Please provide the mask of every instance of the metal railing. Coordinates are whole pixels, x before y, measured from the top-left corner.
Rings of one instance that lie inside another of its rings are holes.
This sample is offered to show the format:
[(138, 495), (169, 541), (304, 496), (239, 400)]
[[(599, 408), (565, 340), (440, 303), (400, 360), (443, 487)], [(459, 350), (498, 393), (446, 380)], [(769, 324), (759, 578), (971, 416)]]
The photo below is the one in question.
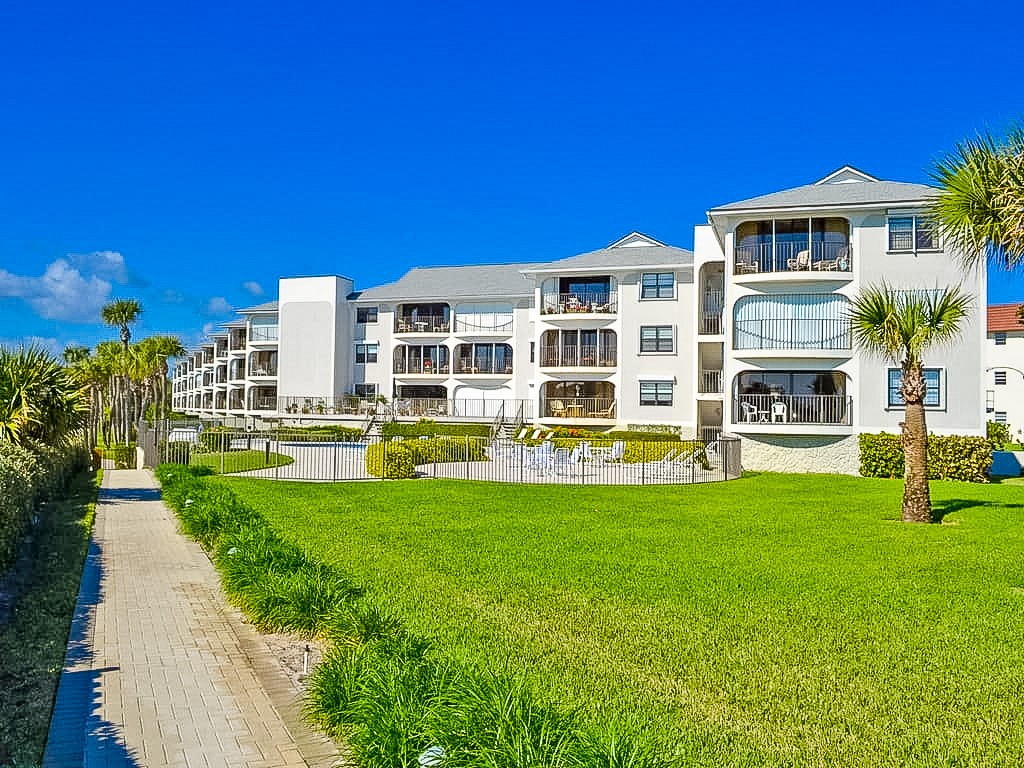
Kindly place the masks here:
[(277, 403), (277, 398), (273, 396), (260, 396), (251, 398), (250, 403), (250, 410), (267, 411), (271, 411), (275, 410)]
[(565, 293), (546, 293), (542, 295), (541, 314), (594, 313), (617, 313), (617, 293), (604, 288), (604, 290), (599, 290)]
[(424, 439), (386, 439), (376, 435), (357, 438), (325, 435), (285, 426), (267, 432), (232, 429), (205, 430), (194, 422), (179, 425), (159, 423), (153, 428), (142, 422), (139, 426), (139, 444), (144, 446), (145, 462), (150, 466), (160, 463), (203, 464), (223, 473), (271, 479), (325, 482), (383, 480), (382, 469), (389, 467), (388, 454), (394, 451), (413, 456), (417, 477), (524, 484), (599, 485), (663, 485), (727, 481), (741, 476), (740, 439), (724, 436), (710, 441), (618, 441), (595, 439), (566, 439), (535, 441), (442, 435)]
[(447, 375), (449, 372), (449, 366), (447, 362), (439, 364), (435, 364), (432, 360), (414, 361), (406, 361), (402, 359), (395, 359), (393, 365), (393, 373), (402, 375), (402, 374)]
[(752, 423), (767, 424), (806, 424), (847, 426), (851, 424), (852, 412), (852, 396), (842, 395), (802, 395), (781, 393), (779, 394), (747, 394), (739, 395), (734, 399), (732, 416), (734, 424)]
[(700, 378), (698, 384), (698, 392), (704, 394), (723, 393), (722, 376), (722, 369), (702, 369), (700, 372)]
[(368, 414), (384, 412), (396, 418), (442, 418), (448, 420), (478, 421), (490, 421), (500, 412), (510, 413), (515, 412), (519, 421), (532, 419), (534, 408), (531, 400), (514, 398), (504, 399), (489, 399), (473, 398), (459, 399), (437, 398), (399, 398), (383, 403), (375, 398), (361, 398), (350, 395), (332, 397), (292, 396), (278, 398), (277, 407), (282, 416), (308, 417), (313, 416), (350, 416), (363, 417)]
[(450, 321), (442, 315), (396, 316), (394, 333), (450, 333)]
[(456, 314), (454, 326), (454, 330), (456, 334), (492, 333), (511, 333), (513, 329), (513, 316), (509, 314), (496, 315), (490, 322), (480, 322), (472, 321), (463, 316)]
[(849, 318), (815, 318), (811, 319), (778, 319), (736, 320), (733, 329), (733, 349), (750, 349), (833, 350), (849, 350), (852, 346), (851, 324)]
[(254, 360), (250, 363), (249, 370), (249, 376), (276, 376), (278, 372), (278, 367), (276, 362), (270, 363), (262, 363)]
[(849, 244), (832, 242), (814, 242), (809, 244), (806, 240), (801, 242), (783, 241), (755, 243), (735, 246), (735, 274), (744, 274), (774, 272), (827, 271), (848, 272), (852, 270), (852, 259)]
[(722, 333), (722, 316), (724, 308), (724, 291), (716, 290), (706, 291), (702, 293), (701, 310), (701, 319), (700, 334), (715, 335)]
[(277, 326), (253, 326), (249, 332), (249, 341), (258, 342), (273, 342), (278, 341), (278, 334), (279, 330)]
[(567, 397), (563, 398), (545, 398), (541, 405), (542, 416), (546, 418), (579, 419), (605, 419), (614, 420), (616, 411), (616, 399), (612, 398), (592, 397)]
[(455, 370), (456, 374), (467, 375), (477, 374), (502, 375), (512, 375), (513, 369), (511, 363), (500, 363), (492, 361), (488, 364), (479, 364), (483, 361), (460, 359), (456, 361)]
[(586, 345), (545, 345), (541, 347), (540, 367), (615, 367), (617, 363), (617, 352), (614, 346)]

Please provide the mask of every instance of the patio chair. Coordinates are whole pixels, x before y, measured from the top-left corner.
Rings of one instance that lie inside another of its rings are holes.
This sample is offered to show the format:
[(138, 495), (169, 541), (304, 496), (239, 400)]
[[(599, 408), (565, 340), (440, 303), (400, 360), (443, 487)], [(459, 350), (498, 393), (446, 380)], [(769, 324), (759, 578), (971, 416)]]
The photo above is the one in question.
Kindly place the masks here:
[(522, 427), (519, 432), (515, 435), (513, 439), (517, 441), (520, 441), (526, 438), (529, 433), (529, 427)]
[(811, 267), (810, 251), (805, 249), (797, 252), (796, 257), (787, 259), (787, 268), (790, 270), (809, 270)]
[(710, 469), (721, 469), (723, 465), (720, 440), (715, 440), (704, 446), (704, 454)]
[(743, 417), (747, 423), (759, 421), (759, 410), (754, 404), (746, 401), (741, 401), (740, 405)]
[(566, 416), (566, 408), (564, 402), (561, 400), (556, 399), (550, 402), (551, 417), (562, 418)]
[(541, 445), (527, 449), (524, 459), (524, 468), (529, 469), (542, 470), (548, 466), (553, 458), (554, 448), (553, 444), (549, 441), (544, 441)]
[(654, 469), (656, 473), (664, 476), (677, 477), (687, 472), (691, 473), (696, 469), (699, 459), (705, 448), (699, 447), (687, 452), (682, 450), (678, 451), (670, 459), (668, 456), (660, 462), (656, 462)]
[(614, 418), (615, 408), (615, 404), (614, 402), (609, 405), (606, 408), (594, 411), (588, 413), (588, 417), (595, 418)]
[(787, 405), (781, 401), (772, 402), (771, 409), (771, 421), (773, 422), (780, 421), (784, 423), (788, 421), (788, 412)]
[(591, 448), (592, 458), (596, 461), (603, 463), (607, 463), (620, 461), (624, 455), (626, 444), (624, 440), (615, 440), (611, 447), (603, 448)]

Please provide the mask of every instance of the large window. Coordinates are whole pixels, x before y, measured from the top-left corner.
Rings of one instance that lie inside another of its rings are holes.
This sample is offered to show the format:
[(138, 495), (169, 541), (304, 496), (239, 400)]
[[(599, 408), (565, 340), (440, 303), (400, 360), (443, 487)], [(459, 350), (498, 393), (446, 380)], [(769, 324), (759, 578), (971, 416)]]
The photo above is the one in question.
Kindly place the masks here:
[(850, 425), (852, 402), (846, 392), (847, 379), (843, 372), (833, 370), (815, 371), (769, 370), (765, 371), (743, 371), (734, 379), (733, 423), (769, 422), (776, 423), (838, 425)]
[(378, 320), (378, 307), (359, 307), (357, 310), (357, 323), (376, 323)]
[(378, 356), (378, 343), (367, 343), (365, 344), (356, 344), (355, 349), (355, 361), (357, 364), (376, 363)]
[[(935, 368), (925, 368), (923, 372), (927, 389), (923, 404), (927, 407), (942, 407), (942, 370)], [(902, 379), (902, 370), (898, 368), (889, 368), (888, 373), (888, 407), (901, 407), (905, 406), (900, 390)]]
[(896, 251), (934, 250), (939, 248), (939, 239), (936, 225), (930, 218), (923, 216), (893, 216), (888, 219), (889, 251)]
[(500, 344), (480, 343), (476, 344), (461, 344), (456, 347), (456, 374), (497, 374), (510, 375), (513, 371), (512, 349), (510, 345)]
[(669, 299), (674, 298), (675, 281), (673, 272), (668, 272), (664, 273), (643, 273), (641, 281), (641, 299)]
[(640, 381), (640, 406), (671, 406), (673, 403), (673, 383), (668, 381)]
[(778, 219), (744, 222), (737, 227), (735, 237), (735, 270), (737, 274), (786, 271), (849, 271), (852, 267), (849, 244), (849, 222), (842, 218), (821, 218)]
[(640, 331), (640, 353), (672, 352), (674, 347), (673, 341), (674, 339), (673, 327), (669, 325), (663, 326), (641, 326)]
[(407, 345), (403, 344), (395, 347), (393, 372), (397, 374), (421, 374), (432, 375), (447, 374), (449, 370), (449, 351), (446, 345)]

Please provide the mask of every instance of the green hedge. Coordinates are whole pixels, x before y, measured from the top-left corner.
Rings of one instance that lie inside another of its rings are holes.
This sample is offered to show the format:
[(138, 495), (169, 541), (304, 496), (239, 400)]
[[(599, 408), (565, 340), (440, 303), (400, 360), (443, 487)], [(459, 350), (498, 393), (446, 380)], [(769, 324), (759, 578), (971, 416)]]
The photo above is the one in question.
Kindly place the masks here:
[(103, 458), (113, 461), (116, 468), (120, 469), (135, 468), (136, 464), (136, 446), (133, 444), (116, 444), (114, 445), (105, 447), (98, 449)]
[(367, 447), (366, 454), (366, 469), (369, 474), (390, 479), (405, 479), (414, 477), (416, 465), (440, 462), (473, 461), (488, 461), (483, 442), (478, 439), (462, 439), (450, 437), (439, 437), (428, 439), (400, 440), (385, 440)]
[(999, 423), (992, 421), (988, 421), (986, 426), (987, 438), (992, 444), (993, 450), (1003, 450), (1007, 445), (1011, 443), (1011, 434), (1008, 424)]
[(58, 448), (40, 444), (21, 446), (0, 440), (0, 572), (7, 566), (32, 519), (34, 510), (38, 504), (59, 494), (72, 476), (90, 466), (90, 452), (81, 447)]
[[(930, 434), (928, 438), (928, 479), (945, 479), (972, 482), (987, 482), (987, 473), (992, 461), (992, 445), (986, 438), (951, 435), (942, 436)], [(860, 475), (867, 477), (902, 478), (904, 469), (904, 454), (900, 436), (886, 433), (873, 434), (861, 434), (859, 438), (860, 452)]]
[(469, 423), (440, 423), (427, 419), (422, 419), (416, 423), (386, 422), (381, 425), (381, 433), (386, 438), (401, 437), (406, 438), (445, 436), (464, 436), (490, 438), (491, 424)]
[(362, 439), (363, 431), (360, 427), (348, 427), (337, 425), (318, 425), (307, 427), (282, 427), (276, 433), (283, 439), (293, 438), (306, 439), (313, 441), (325, 438), (343, 442), (353, 442)]

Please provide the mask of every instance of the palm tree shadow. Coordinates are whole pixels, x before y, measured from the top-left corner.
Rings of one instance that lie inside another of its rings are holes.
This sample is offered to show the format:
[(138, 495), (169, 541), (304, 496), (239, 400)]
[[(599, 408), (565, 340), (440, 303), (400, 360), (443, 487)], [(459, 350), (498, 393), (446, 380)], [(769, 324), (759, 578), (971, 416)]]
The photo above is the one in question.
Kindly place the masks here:
[(944, 519), (948, 515), (968, 509), (976, 508), (995, 507), (1014, 509), (1024, 509), (1024, 504), (995, 502), (971, 499), (949, 499), (932, 503), (932, 517), (934, 523), (941, 523)]

